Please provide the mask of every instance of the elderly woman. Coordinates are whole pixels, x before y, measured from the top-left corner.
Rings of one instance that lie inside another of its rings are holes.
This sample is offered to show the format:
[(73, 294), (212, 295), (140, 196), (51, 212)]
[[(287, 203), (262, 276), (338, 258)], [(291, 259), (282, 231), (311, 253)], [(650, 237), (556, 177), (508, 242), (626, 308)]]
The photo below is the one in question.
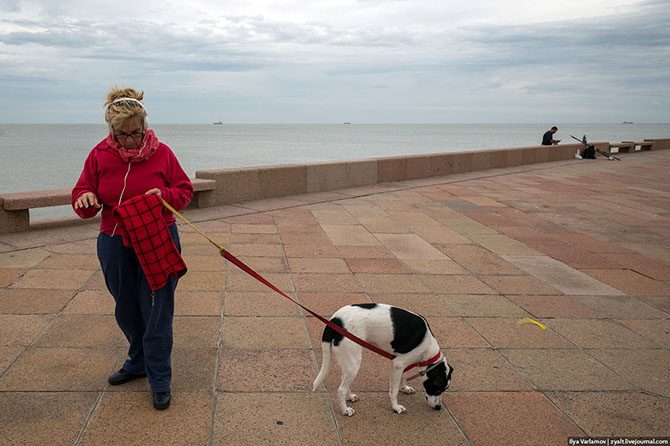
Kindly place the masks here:
[[(113, 210), (125, 200), (144, 194), (157, 194), (177, 210), (185, 208), (193, 194), (192, 184), (169, 147), (159, 141), (153, 131), (147, 127), (147, 111), (142, 103), (143, 93), (130, 88), (121, 89), (115, 88), (108, 92), (105, 104), (105, 117), (110, 134), (94, 147), (85, 162), (84, 167), (71, 198), (74, 211), (82, 218), (91, 218), (101, 210), (100, 231), (97, 241), (97, 252), (107, 288), (115, 300), (115, 317), (119, 326), (129, 343), (128, 357), (120, 370), (108, 378), (109, 385), (119, 385), (138, 378), (147, 377), (153, 393), (153, 405), (159, 411), (169, 407), (171, 399), (171, 355), (173, 340), (172, 326), (176, 280), (171, 277), (162, 289), (152, 292), (134, 250), (123, 243), (124, 229)], [(166, 210), (161, 214), (176, 246), (180, 250), (179, 236), (173, 215)]]

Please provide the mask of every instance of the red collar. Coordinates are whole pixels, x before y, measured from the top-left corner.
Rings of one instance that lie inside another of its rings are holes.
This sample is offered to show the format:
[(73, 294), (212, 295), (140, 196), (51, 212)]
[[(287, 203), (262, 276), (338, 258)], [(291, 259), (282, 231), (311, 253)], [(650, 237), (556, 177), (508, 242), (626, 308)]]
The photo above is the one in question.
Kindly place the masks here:
[(429, 359), (418, 363), (412, 364), (405, 368), (403, 373), (408, 371), (416, 367), (423, 367), (431, 365), (435, 363), (439, 360), (441, 359), (441, 353), (439, 350), (436, 355)]

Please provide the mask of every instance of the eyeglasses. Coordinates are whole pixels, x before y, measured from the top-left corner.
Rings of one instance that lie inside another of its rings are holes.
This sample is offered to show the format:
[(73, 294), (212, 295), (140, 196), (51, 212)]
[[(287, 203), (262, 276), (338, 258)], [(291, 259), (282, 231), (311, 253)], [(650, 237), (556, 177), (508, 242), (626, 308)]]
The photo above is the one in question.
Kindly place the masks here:
[(126, 140), (129, 138), (131, 138), (135, 140), (140, 140), (144, 137), (145, 133), (144, 131), (135, 131), (130, 133), (122, 132), (114, 132), (114, 136), (119, 140)]

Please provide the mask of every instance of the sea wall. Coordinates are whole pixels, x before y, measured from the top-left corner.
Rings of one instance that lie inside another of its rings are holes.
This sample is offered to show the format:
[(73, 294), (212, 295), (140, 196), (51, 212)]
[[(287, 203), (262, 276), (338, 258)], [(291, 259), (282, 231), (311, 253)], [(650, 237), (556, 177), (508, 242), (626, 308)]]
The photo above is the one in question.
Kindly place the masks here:
[[(203, 170), (196, 172), (196, 178), (214, 180), (218, 183), (215, 189), (197, 197), (196, 207), (204, 207), (228, 204), (293, 195), (372, 185), (380, 183), (408, 180), (499, 168), (503, 168), (545, 162), (574, 159), (576, 151), (582, 148), (582, 144), (566, 144), (555, 146), (540, 146), (447, 153), (440, 153), (376, 158), (353, 161), (265, 166), (233, 169)], [(608, 150), (608, 142), (595, 144), (602, 150)]]
[[(387, 157), (350, 161), (264, 166), (244, 168), (208, 170), (197, 171), (193, 181), (196, 192), (190, 207), (207, 207), (303, 194), (366, 186), (382, 183), (443, 176), (476, 171), (574, 159), (577, 151), (584, 147), (580, 144), (562, 144), (555, 146), (540, 146), (459, 152)], [(16, 193), (0, 195), (0, 233), (25, 231), (31, 229), (29, 209), (69, 204), (69, 189), (59, 189)], [(645, 140), (644, 150), (670, 149), (670, 138)], [(604, 153), (610, 151), (610, 142), (599, 142), (593, 144)], [(620, 156), (631, 156), (634, 152)]]

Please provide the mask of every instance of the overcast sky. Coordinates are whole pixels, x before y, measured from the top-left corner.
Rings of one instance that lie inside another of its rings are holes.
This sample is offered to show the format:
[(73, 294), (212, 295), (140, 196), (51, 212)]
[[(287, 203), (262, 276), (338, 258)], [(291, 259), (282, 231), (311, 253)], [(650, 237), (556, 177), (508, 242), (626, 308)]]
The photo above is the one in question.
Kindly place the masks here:
[(0, 0), (0, 123), (41, 122), (72, 123), (102, 122), (102, 101), (110, 86), (134, 86), (145, 91), (145, 103), (153, 123), (339, 123), (346, 121), (366, 123), (616, 123), (625, 120), (652, 123), (670, 123), (670, 3), (666, 0), (633, 1), (611, 0), (516, 0), (500, 1), (464, 0), (402, 1), (354, 0), (136, 1), (48, 0), (42, 1)]

